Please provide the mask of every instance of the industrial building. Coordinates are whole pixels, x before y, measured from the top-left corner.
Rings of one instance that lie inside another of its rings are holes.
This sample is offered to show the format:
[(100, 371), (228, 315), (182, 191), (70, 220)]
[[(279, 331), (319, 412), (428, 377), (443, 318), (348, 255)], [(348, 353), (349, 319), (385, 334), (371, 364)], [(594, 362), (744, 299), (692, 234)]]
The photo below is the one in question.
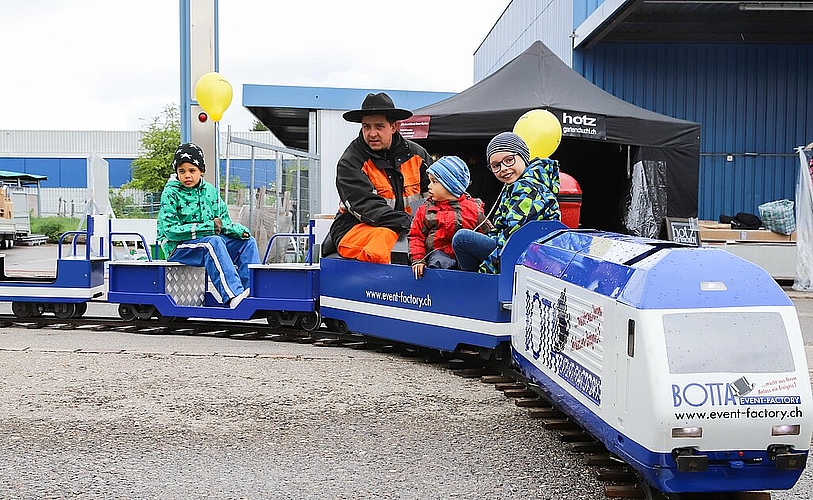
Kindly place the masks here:
[(717, 219), (720, 213), (757, 212), (758, 204), (777, 199), (793, 199), (798, 163), (794, 148), (813, 142), (813, 3), (776, 1), (605, 0), (512, 0), (474, 55), (475, 81), (485, 78), (539, 39), (572, 68), (600, 88), (632, 104), (669, 116), (701, 124), (698, 194), (698, 214), (701, 219)]

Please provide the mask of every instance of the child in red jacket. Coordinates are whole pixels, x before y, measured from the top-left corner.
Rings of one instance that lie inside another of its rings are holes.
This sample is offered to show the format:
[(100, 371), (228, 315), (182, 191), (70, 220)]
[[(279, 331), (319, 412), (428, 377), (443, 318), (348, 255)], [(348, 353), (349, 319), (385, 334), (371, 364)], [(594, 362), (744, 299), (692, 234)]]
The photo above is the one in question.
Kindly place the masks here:
[(430, 196), (418, 209), (412, 222), (408, 238), (413, 271), (416, 279), (422, 277), (426, 267), (454, 268), (454, 253), (451, 245), (452, 237), (458, 229), (477, 229), (485, 219), (482, 200), (473, 198), (465, 191), (470, 182), (470, 172), (465, 162), (457, 156), (444, 156), (433, 163), (427, 170), (430, 179), (429, 190)]

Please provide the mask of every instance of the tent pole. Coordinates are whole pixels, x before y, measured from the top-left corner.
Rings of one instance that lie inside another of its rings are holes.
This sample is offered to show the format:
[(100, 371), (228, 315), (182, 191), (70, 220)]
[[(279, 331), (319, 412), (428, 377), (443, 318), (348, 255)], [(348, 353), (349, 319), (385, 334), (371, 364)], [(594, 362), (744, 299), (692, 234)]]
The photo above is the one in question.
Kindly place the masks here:
[(628, 181), (631, 177), (631, 145), (627, 144), (627, 162), (626, 160), (627, 166), (626, 164), (627, 177)]

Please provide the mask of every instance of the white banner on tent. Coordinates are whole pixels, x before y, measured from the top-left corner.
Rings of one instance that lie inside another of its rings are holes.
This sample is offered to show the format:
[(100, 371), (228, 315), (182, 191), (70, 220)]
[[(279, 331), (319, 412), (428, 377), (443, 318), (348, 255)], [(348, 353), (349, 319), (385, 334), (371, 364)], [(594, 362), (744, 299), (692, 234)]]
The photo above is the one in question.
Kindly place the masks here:
[(809, 148), (798, 148), (800, 166), (795, 196), (796, 200), (796, 246), (797, 250), (796, 273), (793, 289), (799, 291), (813, 291), (813, 150)]

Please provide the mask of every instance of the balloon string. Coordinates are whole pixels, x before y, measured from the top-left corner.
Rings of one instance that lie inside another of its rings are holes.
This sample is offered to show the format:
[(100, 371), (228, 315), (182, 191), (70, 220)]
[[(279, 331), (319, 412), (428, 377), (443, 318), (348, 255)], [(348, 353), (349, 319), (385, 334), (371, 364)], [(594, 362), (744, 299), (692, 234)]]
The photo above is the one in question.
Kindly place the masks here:
[(496, 208), (496, 207), (508, 185), (509, 184), (504, 184), (497, 198), (489, 211), (488, 215), (472, 230), (477, 231), (485, 222), (489, 220)]

